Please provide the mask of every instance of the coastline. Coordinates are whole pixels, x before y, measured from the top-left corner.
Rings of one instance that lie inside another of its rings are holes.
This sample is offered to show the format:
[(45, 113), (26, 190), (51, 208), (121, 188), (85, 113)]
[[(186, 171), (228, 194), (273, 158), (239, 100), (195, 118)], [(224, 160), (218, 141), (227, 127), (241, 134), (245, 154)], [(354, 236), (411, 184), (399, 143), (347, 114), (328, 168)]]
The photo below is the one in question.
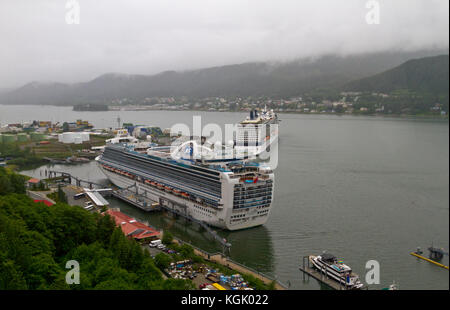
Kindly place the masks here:
[[(316, 116), (320, 115), (331, 116), (337, 116), (341, 117), (346, 116), (363, 117), (386, 118), (411, 119), (436, 120), (449, 121), (449, 114), (444, 115), (412, 114), (384, 114), (344, 113), (332, 113), (328, 112), (314, 113), (308, 112), (308, 113), (297, 111), (284, 111), (274, 110), (274, 112), (280, 115), (307, 115)], [(217, 110), (195, 109), (174, 109), (154, 108), (147, 106), (131, 105), (135, 108), (127, 108), (128, 106), (110, 106), (108, 111), (98, 110), (80, 110), (74, 112), (129, 112), (156, 111), (179, 112), (193, 112), (216, 113), (247, 113), (250, 111), (240, 111), (222, 110), (224, 109)], [(0, 106), (28, 106), (44, 107), (48, 106), (53, 107), (65, 107), (73, 109), (73, 106), (69, 105), (44, 105), (20, 104), (21, 105), (2, 103)]]

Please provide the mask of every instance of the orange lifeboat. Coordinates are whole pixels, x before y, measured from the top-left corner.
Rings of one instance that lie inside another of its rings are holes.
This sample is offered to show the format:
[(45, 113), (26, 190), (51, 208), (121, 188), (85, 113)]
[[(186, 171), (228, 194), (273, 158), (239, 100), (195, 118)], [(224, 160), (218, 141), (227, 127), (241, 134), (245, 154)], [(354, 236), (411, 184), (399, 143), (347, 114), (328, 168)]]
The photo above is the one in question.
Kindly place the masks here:
[(176, 195), (180, 195), (181, 193), (181, 191), (176, 189), (173, 189), (173, 193)]
[(185, 192), (182, 192), (181, 195), (186, 198), (189, 198), (189, 194)]
[(166, 186), (164, 186), (164, 189), (169, 192), (173, 190), (169, 187), (167, 186)]

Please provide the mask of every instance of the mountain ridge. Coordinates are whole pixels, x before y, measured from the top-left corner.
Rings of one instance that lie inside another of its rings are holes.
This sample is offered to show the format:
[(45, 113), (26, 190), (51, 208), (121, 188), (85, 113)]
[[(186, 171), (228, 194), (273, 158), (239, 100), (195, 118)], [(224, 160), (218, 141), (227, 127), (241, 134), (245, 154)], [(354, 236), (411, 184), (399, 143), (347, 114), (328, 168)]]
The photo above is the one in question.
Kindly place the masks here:
[(449, 94), (449, 55), (438, 55), (438, 56), (419, 58), (409, 60), (399, 66), (375, 75), (368, 77), (352, 81), (344, 86), (344, 90), (351, 91), (375, 91), (389, 93), (398, 90), (406, 90), (418, 92), (441, 94)]
[(295, 96), (319, 88), (339, 89), (348, 83), (380, 73), (395, 67), (412, 58), (418, 58), (435, 55), (442, 51), (420, 51), (418, 52), (391, 52), (346, 56), (328, 55), (316, 58), (308, 58), (287, 62), (253, 62), (221, 66), (192, 70), (178, 71), (168, 70), (153, 75), (114, 73), (105, 73), (89, 81), (74, 84), (33, 82), (11, 91), (0, 94), (0, 103), (7, 104), (38, 104), (71, 105), (82, 103), (108, 103), (115, 99), (128, 98), (139, 100), (149, 97), (185, 96), (195, 98), (218, 96), (255, 96), (284, 97)]

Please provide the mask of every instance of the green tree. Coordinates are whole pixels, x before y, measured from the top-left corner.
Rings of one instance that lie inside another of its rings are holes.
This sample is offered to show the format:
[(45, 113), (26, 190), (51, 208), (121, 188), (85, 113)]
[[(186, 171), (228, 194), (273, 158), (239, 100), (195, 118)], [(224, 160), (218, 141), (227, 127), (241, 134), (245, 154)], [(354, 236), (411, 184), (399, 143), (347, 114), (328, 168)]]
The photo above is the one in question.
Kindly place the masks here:
[[(37, 204), (24, 194), (11, 193), (15, 189), (20, 192), (21, 188), (9, 186), (4, 187), (0, 199), (0, 289), (72, 289), (76, 290), (85, 289), (188, 289), (193, 288), (191, 281), (165, 281), (153, 258), (135, 241), (128, 239), (109, 216), (89, 212), (78, 207), (59, 202), (55, 206), (48, 207), (42, 204)], [(80, 285), (68, 285), (65, 281), (65, 263), (70, 260), (77, 260), (80, 265)], [(11, 173), (0, 169), (0, 179), (5, 183), (10, 183)], [(168, 255), (158, 257), (159, 266), (167, 266), (171, 259)]]
[(8, 177), (8, 176), (0, 174), (0, 195), (5, 195), (12, 192), (13, 190), (10, 180)]
[(13, 260), (6, 260), (0, 256), (0, 290), (14, 290), (27, 289), (27, 285), (20, 270), (17, 269)]
[(60, 185), (58, 185), (58, 193), (57, 191), (58, 202), (68, 203), (67, 202), (67, 197), (64, 191), (62, 190), (62, 186)]
[(168, 231), (164, 231), (163, 235), (162, 242), (163, 243), (167, 245), (171, 244), (173, 241), (173, 235)]
[(155, 263), (158, 268), (162, 270), (167, 269), (172, 261), (171, 257), (168, 255), (164, 253), (158, 253), (155, 257)]
[(195, 256), (193, 247), (187, 244), (182, 244), (184, 245), (181, 245), (178, 251), (183, 258), (191, 258)]

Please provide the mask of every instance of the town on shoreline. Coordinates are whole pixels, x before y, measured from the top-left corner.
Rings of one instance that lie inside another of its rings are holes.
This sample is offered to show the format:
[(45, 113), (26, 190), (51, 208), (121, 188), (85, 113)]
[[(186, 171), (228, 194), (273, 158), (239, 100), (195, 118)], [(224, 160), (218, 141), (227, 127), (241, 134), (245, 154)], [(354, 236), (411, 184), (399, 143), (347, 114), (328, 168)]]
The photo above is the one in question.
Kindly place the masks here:
[(405, 91), (397, 91), (390, 94), (374, 92), (342, 92), (338, 93), (332, 92), (321, 92), (286, 98), (277, 98), (264, 96), (256, 97), (239, 97), (213, 96), (204, 98), (172, 97), (156, 97), (139, 99), (127, 98), (116, 99), (103, 103), (81, 104), (74, 104), (73, 110), (78, 111), (140, 111), (153, 110), (186, 111), (233, 112), (248, 112), (255, 109), (261, 109), (265, 107), (279, 113), (358, 115), (397, 116), (401, 115), (416, 116), (447, 117), (448, 113), (448, 103), (445, 99), (437, 97), (433, 98), (425, 94), (418, 94)]

